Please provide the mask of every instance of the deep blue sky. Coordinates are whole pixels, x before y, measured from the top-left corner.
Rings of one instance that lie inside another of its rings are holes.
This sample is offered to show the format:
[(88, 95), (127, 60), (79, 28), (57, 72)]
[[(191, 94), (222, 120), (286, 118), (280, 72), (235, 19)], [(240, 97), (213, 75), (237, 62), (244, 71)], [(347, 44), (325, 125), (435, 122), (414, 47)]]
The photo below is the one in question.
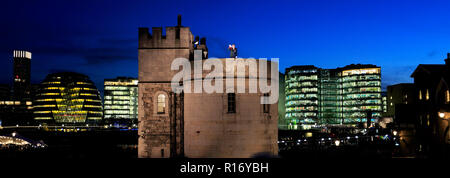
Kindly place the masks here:
[(12, 49), (25, 49), (33, 52), (32, 67), (32, 83), (40, 83), (48, 73), (62, 71), (75, 71), (89, 75), (99, 88), (103, 89), (103, 79), (124, 76), (137, 77), (137, 34), (138, 27), (175, 26), (178, 13), (182, 15), (182, 25), (189, 26), (194, 34), (207, 38), (207, 43), (211, 57), (228, 57), (226, 46), (230, 43), (236, 43), (241, 57), (280, 57), (280, 70), (293, 65), (314, 65), (324, 68), (334, 68), (353, 63), (375, 64), (382, 67), (382, 82), (383, 88), (387, 85), (403, 82), (412, 82), (410, 75), (418, 64), (442, 64), (447, 52), (450, 52), (450, 3), (445, 1), (383, 0), (339, 0), (257, 1), (244, 0), (208, 1), (154, 1), (72, 0), (39, 1), (7, 0), (0, 4), (0, 83), (12, 83)]

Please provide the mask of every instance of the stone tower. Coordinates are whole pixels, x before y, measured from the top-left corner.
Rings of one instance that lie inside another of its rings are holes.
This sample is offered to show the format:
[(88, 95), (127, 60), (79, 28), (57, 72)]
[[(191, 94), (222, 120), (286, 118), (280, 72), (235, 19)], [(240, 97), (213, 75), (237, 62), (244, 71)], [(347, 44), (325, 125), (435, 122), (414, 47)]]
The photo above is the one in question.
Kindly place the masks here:
[[(233, 92), (226, 92), (208, 93), (204, 92), (194, 93), (189, 92), (178, 94), (171, 90), (171, 80), (179, 71), (171, 70), (171, 63), (178, 58), (189, 59), (191, 70), (191, 77), (180, 82), (186, 87), (190, 87), (208, 77), (209, 71), (202, 70), (199, 77), (195, 72), (195, 65), (204, 63), (213, 60), (208, 58), (208, 50), (205, 39), (194, 38), (189, 28), (181, 26), (181, 16), (176, 27), (167, 27), (165, 37), (162, 33), (162, 27), (152, 28), (152, 34), (145, 28), (139, 28), (139, 104), (138, 109), (139, 129), (138, 158), (155, 158), (184, 156), (194, 158), (246, 158), (261, 154), (277, 155), (278, 151), (277, 138), (278, 134), (277, 125), (278, 120), (277, 103), (264, 105), (260, 104), (261, 98), (269, 93), (249, 92), (249, 84), (255, 85), (261, 78), (249, 73), (249, 64), (243, 73), (235, 70), (238, 66), (222, 66), (222, 77), (230, 73), (234, 81), (238, 78), (242, 78), (248, 81), (243, 83), (236, 82), (235, 86), (225, 86), (224, 91), (233, 88)], [(257, 60), (254, 66), (263, 65), (268, 65), (268, 69), (279, 64), (275, 63)], [(278, 74), (275, 79), (268, 72), (266, 79), (278, 87)], [(227, 60), (239, 60), (234, 58), (216, 59), (225, 65)], [(246, 88), (244, 93), (235, 92), (238, 87)], [(278, 95), (278, 88), (275, 93)]]
[(161, 27), (153, 27), (151, 35), (148, 28), (139, 28), (139, 44), (138, 48), (139, 72), (138, 76), (139, 103), (138, 111), (139, 131), (138, 157), (143, 158), (155, 158), (183, 156), (184, 152), (183, 133), (184, 135), (183, 107), (183, 94), (177, 94), (172, 91), (171, 86), (171, 80), (177, 71), (172, 71), (170, 68), (172, 61), (177, 58), (183, 58), (190, 59), (193, 54), (193, 36), (189, 27), (185, 27), (181, 26), (181, 15), (178, 18), (178, 25), (174, 27), (165, 27), (166, 33), (164, 36)]

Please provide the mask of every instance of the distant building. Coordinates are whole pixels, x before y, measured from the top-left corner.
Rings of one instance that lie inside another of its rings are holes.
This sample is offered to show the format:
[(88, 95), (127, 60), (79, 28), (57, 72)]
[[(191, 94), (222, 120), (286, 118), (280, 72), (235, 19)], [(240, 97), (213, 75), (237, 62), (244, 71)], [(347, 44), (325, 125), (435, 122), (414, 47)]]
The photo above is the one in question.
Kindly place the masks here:
[(290, 120), (288, 129), (298, 129), (297, 126), (302, 126), (306, 129), (318, 123), (318, 77), (319, 73), (317, 68), (313, 66), (296, 66), (286, 69), (286, 82), (285, 86), (286, 98), (286, 113), (285, 118)]
[(60, 124), (71, 125), (98, 124), (102, 119), (103, 114), (102, 105), (100, 94), (94, 84), (89, 78), (88, 76), (82, 74), (71, 72), (62, 72), (60, 73), (49, 74), (40, 85), (35, 97), (34, 104), (34, 120), (42, 124), (51, 125), (62, 125)]
[(11, 94), (11, 89), (9, 85), (5, 84), (0, 84), (0, 100), (5, 101), (3, 100), (8, 100), (10, 98)]
[(414, 104), (416, 98), (415, 93), (415, 88), (413, 83), (400, 83), (402, 84), (397, 84), (388, 86), (387, 89), (387, 116), (394, 117), (395, 115), (395, 111), (396, 105), (407, 104)]
[(14, 102), (10, 102), (11, 96), (11, 90), (9, 85), (5, 84), (0, 84), (0, 128), (2, 125), (6, 125), (3, 123), (8, 120), (10, 116), (9, 116), (11, 108), (9, 105), (14, 104)]
[(399, 134), (401, 141), (400, 148), (402, 155), (414, 155), (419, 156), (423, 155), (439, 157), (443, 155), (449, 155), (450, 151), (450, 134), (449, 130), (450, 108), (450, 94), (449, 90), (450, 74), (450, 53), (448, 53), (444, 64), (419, 64), (411, 76), (414, 78), (414, 84), (399, 84), (388, 87), (388, 93), (389, 101), (388, 113), (394, 114), (394, 122), (399, 130)]
[(341, 75), (343, 102), (343, 124), (353, 124), (362, 122), (366, 122), (368, 116), (366, 115), (368, 111), (372, 113), (371, 118), (377, 118), (381, 117), (382, 110), (381, 91), (381, 68), (377, 66), (373, 65), (350, 65), (340, 69)]
[(387, 87), (387, 111), (385, 115), (387, 117), (393, 118), (394, 123), (399, 135), (401, 139), (400, 146), (400, 152), (404, 155), (410, 155), (416, 153), (419, 147), (415, 134), (417, 122), (417, 115), (415, 107), (417, 107), (416, 102), (417, 97), (416, 94), (417, 93), (415, 87), (413, 83), (399, 83), (401, 84), (392, 85)]
[(279, 75), (279, 92), (278, 111), (278, 128), (281, 130), (286, 130), (288, 129), (289, 123), (285, 118), (286, 109), (285, 106), (286, 97), (285, 96), (285, 76), (284, 74), (280, 72)]
[(381, 93), (382, 97), (382, 112), (383, 114), (387, 113), (387, 92), (383, 92)]
[(19, 50), (14, 50), (13, 52), (14, 68), (14, 76), (13, 74), (14, 80), (14, 87), (13, 85), (14, 93), (14, 97), (17, 99), (29, 98), (30, 96), (30, 91), (31, 87), (30, 83), (31, 77), (31, 59), (32, 55), (31, 52)]
[(104, 79), (104, 115), (105, 123), (109, 124), (120, 125), (128, 125), (132, 124), (137, 123), (138, 115), (138, 79), (134, 78), (119, 77), (115, 79)]
[(372, 120), (381, 117), (382, 109), (381, 84), (381, 74), (380, 67), (373, 65), (356, 65), (352, 64), (342, 68), (332, 69), (321, 69), (314, 66), (294, 66), (286, 69), (286, 115), (285, 119), (289, 121), (290, 129), (308, 129), (330, 125), (345, 125), (354, 127), (367, 121), (367, 113), (371, 113)]
[(12, 51), (13, 63), (13, 89), (8, 85), (4, 85), (0, 86), (0, 117), (1, 125), (6, 126), (21, 126), (34, 125), (32, 117), (32, 108), (33, 110), (32, 101), (33, 96), (32, 89), (32, 85), (30, 84), (31, 74), (31, 53), (27, 51), (17, 50)]

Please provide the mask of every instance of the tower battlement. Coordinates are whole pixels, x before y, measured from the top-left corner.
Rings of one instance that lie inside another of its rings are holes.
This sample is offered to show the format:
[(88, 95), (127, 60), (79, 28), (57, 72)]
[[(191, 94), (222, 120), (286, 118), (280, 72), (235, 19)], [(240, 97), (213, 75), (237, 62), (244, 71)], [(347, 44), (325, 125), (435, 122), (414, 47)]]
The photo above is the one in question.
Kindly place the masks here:
[(194, 38), (191, 32), (189, 27), (177, 26), (172, 27), (166, 27), (164, 35), (162, 27), (153, 27), (151, 35), (149, 32), (149, 28), (139, 28), (139, 49), (152, 48), (172, 48), (193, 49), (193, 44)]

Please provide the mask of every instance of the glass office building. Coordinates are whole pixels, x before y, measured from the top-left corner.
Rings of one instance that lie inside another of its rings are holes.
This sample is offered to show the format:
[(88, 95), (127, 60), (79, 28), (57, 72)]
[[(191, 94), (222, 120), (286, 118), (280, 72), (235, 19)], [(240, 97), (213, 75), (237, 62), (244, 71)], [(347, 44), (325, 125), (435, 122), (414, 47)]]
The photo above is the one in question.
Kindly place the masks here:
[(318, 122), (318, 68), (311, 66), (296, 66), (286, 69), (286, 78), (285, 82), (286, 102), (285, 106), (286, 108), (286, 112), (285, 119), (287, 119), (289, 123), (288, 129), (300, 129), (299, 126), (304, 127), (301, 129), (308, 129), (312, 126), (317, 124)]
[(100, 94), (93, 82), (89, 78), (88, 76), (82, 74), (71, 72), (62, 72), (60, 73), (49, 74), (40, 85), (36, 94), (34, 102), (33, 101), (34, 107), (33, 115), (35, 120), (42, 124), (51, 125), (74, 125), (97, 124), (101, 121), (103, 116), (101, 98)]
[(318, 124), (340, 124), (342, 116), (342, 92), (340, 82), (339, 70), (335, 69), (320, 69), (319, 92), (319, 118)]
[(314, 127), (319, 127), (327, 125), (345, 125), (354, 126), (367, 121), (367, 114), (371, 114), (372, 119), (374, 118), (381, 117), (382, 110), (381, 89), (381, 74), (380, 67), (373, 65), (355, 65), (351, 64), (342, 68), (332, 69), (322, 69), (312, 66), (296, 66), (286, 69), (286, 105), (286, 120), (290, 126), (288, 129), (310, 129)]
[(105, 79), (104, 84), (104, 114), (105, 122), (111, 124), (123, 126), (137, 123), (138, 115), (138, 79), (134, 78), (119, 77), (115, 79)]
[(381, 117), (382, 110), (381, 91), (381, 68), (374, 65), (350, 65), (341, 69), (341, 77), (340, 78), (342, 87), (343, 111), (343, 124), (356, 124), (362, 122), (366, 122), (367, 114), (372, 114), (371, 118)]

